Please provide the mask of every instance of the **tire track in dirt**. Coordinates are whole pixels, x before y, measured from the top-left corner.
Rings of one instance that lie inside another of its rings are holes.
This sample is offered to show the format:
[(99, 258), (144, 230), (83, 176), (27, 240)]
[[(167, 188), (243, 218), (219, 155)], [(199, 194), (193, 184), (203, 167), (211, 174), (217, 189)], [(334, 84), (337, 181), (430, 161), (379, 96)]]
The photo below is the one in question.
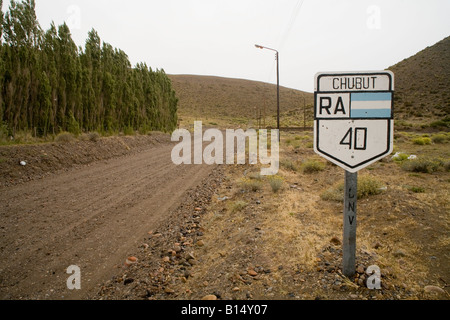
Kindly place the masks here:
[[(92, 165), (9, 188), (1, 188), (0, 197), (0, 247), (0, 299), (82, 299), (97, 291), (99, 284), (116, 273), (132, 250), (141, 243), (147, 232), (163, 221), (170, 210), (178, 206), (181, 198), (186, 191), (194, 187), (214, 169), (209, 166), (174, 166), (170, 158), (172, 143), (152, 147), (137, 154), (96, 163)], [(66, 281), (69, 276), (65, 271), (71, 264), (81, 267), (82, 291), (69, 291), (66, 286)]]

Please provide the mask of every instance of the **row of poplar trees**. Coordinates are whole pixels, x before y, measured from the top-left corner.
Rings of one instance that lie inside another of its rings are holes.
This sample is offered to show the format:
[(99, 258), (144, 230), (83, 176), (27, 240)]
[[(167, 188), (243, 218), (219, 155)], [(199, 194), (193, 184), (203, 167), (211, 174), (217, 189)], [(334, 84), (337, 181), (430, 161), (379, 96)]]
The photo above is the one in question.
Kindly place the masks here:
[[(114, 48), (109, 44), (102, 41), (95, 30), (89, 31), (84, 50), (73, 42), (69, 28), (66, 24), (57, 27), (52, 23), (49, 30), (44, 32), (37, 21), (34, 0), (24, 0), (19, 3), (12, 0), (7, 13), (0, 12), (0, 114), (3, 128), (12, 136), (19, 130), (31, 131), (39, 137), (66, 131), (78, 133), (84, 131), (116, 132), (128, 130), (149, 130), (172, 131), (177, 125), (177, 99), (170, 80), (162, 69), (154, 71), (143, 62), (132, 68), (128, 57), (122, 50)], [(0, 8), (4, 0), (0, 0)]]

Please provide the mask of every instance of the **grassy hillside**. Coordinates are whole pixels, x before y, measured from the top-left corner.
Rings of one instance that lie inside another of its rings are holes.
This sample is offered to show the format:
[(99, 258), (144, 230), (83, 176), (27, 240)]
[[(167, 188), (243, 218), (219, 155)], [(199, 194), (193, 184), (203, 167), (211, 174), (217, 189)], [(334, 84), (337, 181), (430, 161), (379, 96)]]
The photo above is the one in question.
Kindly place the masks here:
[(450, 36), (432, 46), (427, 48), (413, 56), (402, 61), (388, 69), (395, 73), (396, 89), (396, 118), (411, 122), (422, 123), (433, 121), (441, 120), (450, 114)]
[[(276, 124), (277, 96), (276, 85), (253, 81), (206, 76), (186, 75), (169, 75), (179, 99), (179, 115), (182, 125), (187, 125), (195, 119), (206, 121), (206, 124), (224, 126), (229, 124), (247, 126), (257, 126), (260, 114), (262, 124), (264, 120), (264, 109), (267, 127)], [(308, 119), (312, 121), (313, 94), (287, 88), (280, 87), (280, 108), (283, 115), (282, 126), (303, 125), (303, 108), (305, 102), (308, 107)]]

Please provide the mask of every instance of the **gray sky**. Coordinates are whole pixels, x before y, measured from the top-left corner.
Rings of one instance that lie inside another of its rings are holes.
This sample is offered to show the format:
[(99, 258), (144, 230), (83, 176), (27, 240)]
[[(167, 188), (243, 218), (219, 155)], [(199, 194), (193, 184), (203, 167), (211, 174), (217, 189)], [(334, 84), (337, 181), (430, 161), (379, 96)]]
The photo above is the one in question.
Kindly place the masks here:
[[(41, 26), (46, 30), (53, 19), (57, 25), (67, 22), (77, 45), (83, 46), (89, 30), (95, 27), (102, 40), (127, 52), (132, 64), (143, 61), (153, 68), (163, 69), (170, 74), (195, 74), (239, 78), (276, 83), (275, 55), (272, 51), (255, 49), (254, 43), (280, 50), (280, 81), (283, 86), (312, 92), (314, 88), (314, 74), (320, 71), (351, 71), (382, 70), (410, 56), (450, 35), (450, 1), (444, 0), (288, 0), (104, 0), (36, 0), (36, 11)], [(4, 12), (10, 1), (4, 0)]]

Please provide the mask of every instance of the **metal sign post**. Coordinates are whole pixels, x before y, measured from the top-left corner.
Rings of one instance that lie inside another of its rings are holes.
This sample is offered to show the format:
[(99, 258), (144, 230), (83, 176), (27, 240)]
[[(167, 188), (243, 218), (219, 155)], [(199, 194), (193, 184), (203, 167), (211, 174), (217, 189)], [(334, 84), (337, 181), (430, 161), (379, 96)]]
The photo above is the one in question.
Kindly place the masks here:
[(346, 170), (345, 179), (344, 213), (344, 219), (343, 250), (343, 274), (348, 277), (352, 277), (355, 273), (356, 267), (356, 238), (357, 216), (357, 181), (358, 173), (351, 173)]
[(391, 71), (372, 72), (361, 72), (320, 73), (316, 75), (315, 96), (314, 150), (318, 154), (335, 164), (346, 170), (344, 208), (343, 263), (343, 274), (349, 278), (355, 274), (356, 251), (357, 201), (357, 172), (362, 169), (389, 155), (393, 152), (393, 137), (394, 75)]

